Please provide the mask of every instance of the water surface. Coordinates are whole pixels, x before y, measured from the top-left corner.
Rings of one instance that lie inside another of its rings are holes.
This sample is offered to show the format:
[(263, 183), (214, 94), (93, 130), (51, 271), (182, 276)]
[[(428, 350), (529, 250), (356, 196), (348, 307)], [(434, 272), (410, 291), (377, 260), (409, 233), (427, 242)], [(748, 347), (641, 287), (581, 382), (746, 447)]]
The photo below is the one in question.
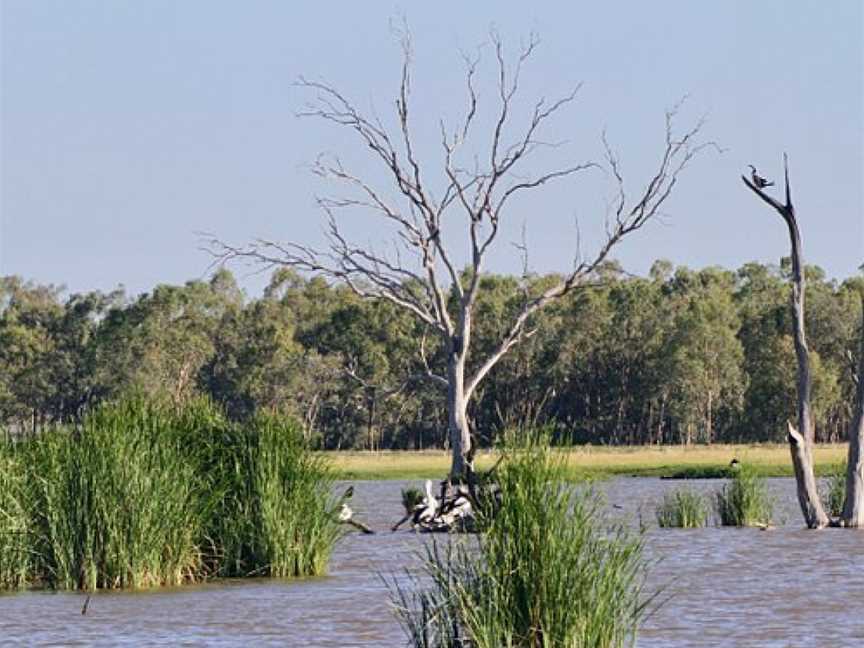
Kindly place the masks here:
[[(298, 581), (268, 579), (227, 581), (198, 586), (141, 592), (100, 593), (92, 597), (86, 616), (81, 616), (83, 594), (32, 592), (0, 596), (0, 645), (98, 646), (137, 645), (148, 646), (404, 646), (404, 636), (393, 614), (382, 577), (416, 564), (416, 555), (426, 538), (409, 531), (390, 533), (388, 529), (402, 515), (399, 492), (406, 482), (356, 482), (353, 506), (357, 517), (380, 532), (372, 536), (353, 534), (343, 539), (334, 554), (329, 576)], [(639, 636), (639, 647), (758, 646), (775, 647), (864, 647), (864, 531), (834, 530), (813, 531), (803, 530), (791, 479), (768, 480), (777, 500), (780, 525), (772, 530), (716, 528), (693, 530), (657, 530), (652, 511), (665, 492), (683, 482), (621, 478), (601, 484), (613, 514), (626, 516), (635, 526), (641, 520), (648, 528), (647, 545), (650, 555), (659, 561), (650, 572), (649, 588), (663, 587), (667, 602), (649, 618)], [(685, 485), (709, 492), (721, 486), (721, 481), (691, 481)]]

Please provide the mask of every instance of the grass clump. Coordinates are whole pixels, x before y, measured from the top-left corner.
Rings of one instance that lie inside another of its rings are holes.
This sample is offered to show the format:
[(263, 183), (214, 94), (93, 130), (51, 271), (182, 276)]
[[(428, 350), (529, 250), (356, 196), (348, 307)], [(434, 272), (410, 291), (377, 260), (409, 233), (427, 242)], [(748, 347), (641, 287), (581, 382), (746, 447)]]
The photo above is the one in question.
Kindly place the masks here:
[(12, 451), (13, 447), (0, 441), (0, 589), (16, 589), (28, 585), (32, 574), (32, 558), (29, 545), (29, 518), (27, 512), (27, 491), (24, 471), (21, 463)]
[(401, 490), (401, 501), (406, 514), (406, 515), (412, 513), (417, 506), (421, 504), (424, 498), (424, 495), (422, 491), (414, 487), (408, 487)]
[(243, 426), (226, 421), (220, 410), (206, 399), (177, 405), (133, 398), (104, 406), (87, 416), (78, 429), (56, 427), (28, 440), (7, 441), (0, 451), (0, 588), (37, 584), (59, 589), (139, 588), (195, 582), (214, 576), (302, 576), (323, 572), (339, 532), (332, 492), (333, 477), (323, 458), (309, 451), (292, 421), (263, 416)]
[(42, 577), (50, 587), (69, 589), (123, 588), (181, 584), (200, 575), (201, 553), (197, 545), (202, 533), (206, 511), (206, 490), (182, 443), (182, 437), (165, 406), (130, 401), (101, 408), (87, 417), (79, 431), (58, 428), (41, 434), (30, 442), (29, 454), (36, 550), (41, 559)]
[(765, 526), (771, 524), (773, 513), (773, 501), (768, 493), (765, 479), (749, 464), (741, 463), (734, 472), (729, 482), (715, 494), (715, 502), (717, 514), (721, 524), (725, 526)]
[(241, 577), (255, 575), (290, 577), (317, 575), (323, 573), (341, 529), (335, 522), (336, 501), (332, 494), (334, 475), (324, 457), (309, 451), (298, 428), (292, 421), (269, 415), (259, 415), (245, 426), (221, 425), (218, 434), (194, 441), (204, 450), (198, 456), (201, 474), (208, 474), (211, 492), (219, 494), (207, 522), (206, 535), (213, 545), (206, 557), (211, 573), (223, 577)]
[(592, 491), (565, 485), (562, 459), (541, 442), (509, 451), (497, 474), (503, 498), (494, 516), (482, 521), (485, 531), (475, 538), (463, 538), (447, 544), (431, 543), (425, 558), (425, 578), (413, 577), (410, 585), (395, 581), (390, 588), (402, 624), (413, 646), (433, 648), (470, 645), (482, 648), (552, 646), (616, 647), (633, 641), (649, 600), (643, 596), (646, 567), (641, 537), (630, 535), (621, 525), (608, 525), (601, 516), (597, 497)]
[(843, 506), (845, 501), (846, 491), (846, 483), (847, 463), (843, 462), (832, 465), (825, 475), (825, 494), (824, 498), (828, 506), (829, 514), (834, 517), (839, 517), (842, 513)]
[(336, 515), (336, 503), (331, 494), (335, 477), (321, 456), (310, 453), (295, 425), (273, 416), (264, 416), (255, 420), (253, 426), (255, 459), (252, 463), (260, 528), (260, 562), (270, 576), (293, 577), (320, 574), (324, 572), (334, 545), (342, 531), (334, 522)]
[(656, 509), (656, 516), (659, 526), (666, 528), (672, 527), (681, 528), (697, 528), (704, 527), (708, 521), (709, 510), (705, 499), (702, 495), (686, 489), (679, 489), (665, 495), (663, 501)]

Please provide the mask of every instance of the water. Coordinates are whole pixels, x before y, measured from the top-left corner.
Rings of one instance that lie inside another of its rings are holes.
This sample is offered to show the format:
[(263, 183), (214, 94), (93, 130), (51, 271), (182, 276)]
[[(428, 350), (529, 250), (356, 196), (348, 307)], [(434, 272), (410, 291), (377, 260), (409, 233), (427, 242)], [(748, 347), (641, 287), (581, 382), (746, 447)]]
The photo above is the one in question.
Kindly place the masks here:
[[(390, 533), (388, 528), (402, 515), (399, 492), (404, 482), (356, 482), (353, 505), (356, 517), (381, 532), (374, 535), (351, 534), (341, 542), (331, 561), (330, 576), (300, 581), (246, 580), (146, 592), (100, 593), (92, 597), (86, 616), (80, 614), (85, 597), (81, 594), (33, 592), (0, 596), (0, 645), (99, 646), (135, 645), (158, 646), (404, 646), (403, 634), (393, 614), (381, 574), (397, 573), (414, 564), (423, 539), (409, 531)], [(708, 646), (817, 647), (864, 646), (864, 531), (804, 531), (794, 495), (794, 483), (787, 479), (769, 480), (778, 502), (778, 517), (784, 522), (774, 530), (711, 528), (695, 530), (661, 530), (654, 527), (653, 510), (665, 491), (682, 483), (650, 479), (617, 479), (601, 485), (614, 512), (649, 525), (647, 544), (651, 556), (659, 561), (650, 574), (649, 588), (664, 587), (666, 602), (646, 623), (639, 636), (638, 647)], [(688, 481), (687, 486), (708, 492), (720, 486), (720, 481)]]

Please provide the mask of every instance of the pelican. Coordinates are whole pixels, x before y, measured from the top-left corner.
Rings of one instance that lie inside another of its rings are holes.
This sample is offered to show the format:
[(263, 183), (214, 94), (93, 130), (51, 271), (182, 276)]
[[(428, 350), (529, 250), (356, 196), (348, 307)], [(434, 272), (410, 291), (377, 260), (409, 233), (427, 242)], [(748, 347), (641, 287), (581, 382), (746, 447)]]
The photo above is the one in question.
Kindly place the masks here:
[(432, 492), (432, 480), (426, 480), (425, 487), (426, 494), (423, 500), (423, 509), (417, 517), (417, 521), (426, 521), (434, 519), (440, 504)]
[(751, 178), (753, 183), (756, 187), (761, 189), (766, 187), (773, 186), (774, 183), (768, 181), (764, 178), (758, 175), (756, 168), (752, 165), (748, 165), (751, 170)]

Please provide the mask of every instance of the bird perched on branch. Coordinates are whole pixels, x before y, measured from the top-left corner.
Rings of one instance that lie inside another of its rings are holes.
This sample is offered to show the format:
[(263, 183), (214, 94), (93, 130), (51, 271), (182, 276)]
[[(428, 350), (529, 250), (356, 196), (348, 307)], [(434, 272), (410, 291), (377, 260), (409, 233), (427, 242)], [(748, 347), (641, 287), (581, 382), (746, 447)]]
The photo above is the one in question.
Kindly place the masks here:
[(753, 183), (756, 187), (760, 189), (775, 185), (767, 180), (759, 175), (758, 174), (756, 168), (752, 165), (748, 165), (751, 170), (751, 178)]

